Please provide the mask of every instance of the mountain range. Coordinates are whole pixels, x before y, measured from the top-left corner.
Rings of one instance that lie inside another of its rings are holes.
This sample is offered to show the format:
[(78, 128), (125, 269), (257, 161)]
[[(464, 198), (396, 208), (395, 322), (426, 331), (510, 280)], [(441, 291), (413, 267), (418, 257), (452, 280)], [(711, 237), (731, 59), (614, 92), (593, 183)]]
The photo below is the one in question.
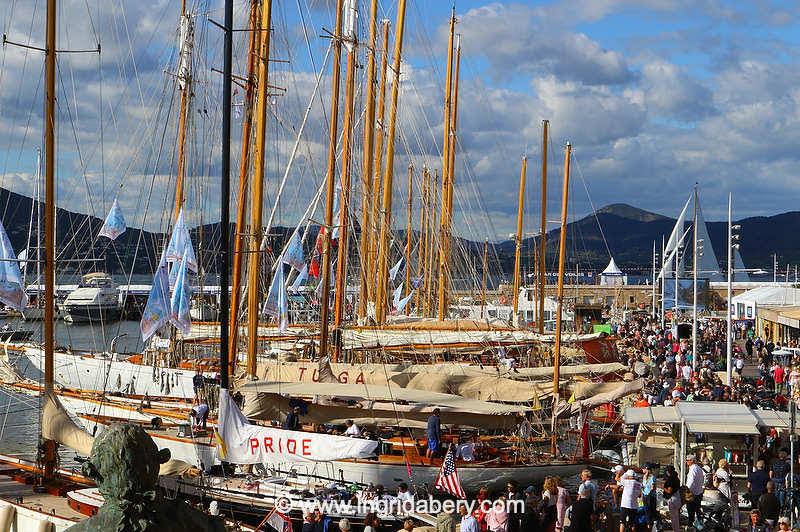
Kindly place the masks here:
[[(640, 209), (627, 204), (618, 203), (606, 206), (589, 215), (567, 224), (567, 270), (602, 270), (609, 261), (609, 252), (621, 269), (630, 272), (650, 272), (654, 241), (660, 250), (662, 238), (669, 235), (675, 223), (674, 219)], [(97, 270), (119, 273), (151, 274), (158, 260), (165, 236), (159, 233), (130, 228), (113, 243), (105, 238), (95, 238), (103, 224), (102, 219), (57, 208), (57, 232), (59, 271), (83, 272)], [(747, 267), (772, 270), (772, 254), (777, 253), (780, 265), (800, 263), (800, 252), (795, 235), (800, 234), (800, 212), (793, 211), (771, 216), (751, 217), (735, 221), (741, 228), (741, 254)], [(32, 210), (35, 203), (31, 198), (0, 188), (0, 212), (13, 247), (18, 253), (26, 248)], [(204, 270), (213, 273), (219, 245), (219, 223), (192, 228), (191, 233)], [(718, 261), (725, 262), (726, 222), (708, 222), (708, 230)], [(511, 240), (494, 243), (494, 254), (505, 273), (513, 269), (515, 243)], [(547, 232), (547, 270), (555, 270), (560, 230), (556, 228)], [(523, 239), (523, 267), (529, 271), (534, 267), (534, 250), (538, 248), (538, 237)], [(461, 247), (475, 264), (480, 264), (484, 243), (460, 238)], [(288, 228), (277, 227), (273, 231), (273, 248), (279, 249), (290, 232)], [(313, 245), (314, 239), (306, 239), (307, 252)]]

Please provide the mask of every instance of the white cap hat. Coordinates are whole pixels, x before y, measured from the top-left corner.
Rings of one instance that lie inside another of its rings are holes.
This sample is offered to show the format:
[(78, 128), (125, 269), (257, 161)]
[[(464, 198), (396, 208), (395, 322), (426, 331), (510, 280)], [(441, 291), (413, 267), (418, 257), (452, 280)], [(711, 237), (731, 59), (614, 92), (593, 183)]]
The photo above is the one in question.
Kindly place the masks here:
[(612, 472), (616, 473), (624, 471), (624, 467), (621, 465), (616, 465), (612, 470)]
[(635, 474), (635, 472), (631, 469), (629, 469), (624, 473), (623, 478), (634, 478)]

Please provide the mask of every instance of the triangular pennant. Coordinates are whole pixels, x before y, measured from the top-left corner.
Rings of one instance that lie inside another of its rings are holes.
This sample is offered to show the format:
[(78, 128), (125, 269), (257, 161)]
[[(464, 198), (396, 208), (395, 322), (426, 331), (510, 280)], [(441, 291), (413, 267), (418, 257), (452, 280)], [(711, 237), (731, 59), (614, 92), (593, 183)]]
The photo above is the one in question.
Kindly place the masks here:
[(115, 198), (103, 225), (99, 232), (98, 236), (104, 236), (112, 240), (114, 240), (126, 231), (126, 223), (117, 199)]
[(169, 243), (166, 249), (166, 260), (169, 262), (177, 262), (183, 260), (184, 256), (187, 258), (187, 268), (194, 273), (198, 273), (198, 266), (196, 257), (193, 249), (189, 232), (185, 224), (183, 209), (181, 209), (175, 223)]

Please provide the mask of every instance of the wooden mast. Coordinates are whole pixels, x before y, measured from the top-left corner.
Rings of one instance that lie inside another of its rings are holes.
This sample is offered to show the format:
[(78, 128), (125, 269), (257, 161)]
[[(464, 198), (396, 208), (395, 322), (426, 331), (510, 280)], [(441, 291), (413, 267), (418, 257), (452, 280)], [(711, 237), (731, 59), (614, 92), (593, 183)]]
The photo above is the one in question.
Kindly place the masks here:
[[(346, 298), (346, 280), (349, 245), (349, 218), (351, 186), (352, 160), (352, 149), (354, 130), (354, 80), (357, 57), (357, 36), (355, 26), (357, 15), (357, 0), (349, 0), (346, 8), (348, 25), (345, 29), (344, 41), (348, 51), (347, 58), (345, 104), (343, 123), (343, 138), (341, 178), (341, 195), (339, 216), (339, 238), (334, 297), (334, 331), (338, 330), (342, 323)], [(336, 363), (339, 359), (341, 352), (341, 342), (336, 341), (334, 345), (331, 361)]]
[(322, 275), (321, 316), (320, 349), (319, 356), (326, 356), (328, 351), (328, 340), (330, 304), (331, 235), (332, 231), (334, 200), (336, 184), (336, 151), (338, 131), (338, 114), (340, 83), (342, 37), (342, 23), (343, 0), (337, 0), (336, 9), (336, 18), (333, 42), (334, 60), (331, 81), (331, 109), (329, 141), (326, 176), (327, 183), (325, 216), (324, 225), (319, 229), (324, 232), (322, 256)]
[[(258, 0), (251, 0), (250, 23), (251, 30), (250, 35), (248, 57), (248, 75), (245, 87), (245, 93), (243, 114), (239, 183), (233, 257), (232, 286), (229, 317), (230, 329), (230, 339), (228, 355), (228, 364), (231, 375), (235, 367), (236, 357), (238, 350), (238, 321), (241, 290), (240, 286), (243, 254), (247, 189), (250, 166), (250, 141), (253, 110), (252, 106), (255, 83), (255, 65), (256, 51), (260, 42), (261, 34), (258, 30)], [(220, 319), (224, 321), (224, 316), (220, 313)]]
[(219, 259), (220, 287), (220, 346), (220, 389), (227, 390), (229, 386), (229, 364), (228, 360), (229, 342), (229, 323), (223, 318), (228, 314), (229, 304), (228, 279), (230, 232), (230, 168), (231, 136), (231, 104), (232, 64), (233, 0), (225, 0), (224, 24), (225, 28), (224, 41), (223, 92), (222, 106), (221, 161), (220, 213), (221, 221), (221, 251)]
[(372, 208), (371, 219), (372, 223), (370, 228), (373, 232), (371, 236), (368, 269), (369, 273), (368, 294), (368, 300), (374, 303), (376, 313), (378, 304), (376, 297), (377, 287), (372, 291), (372, 287), (377, 273), (376, 266), (378, 258), (380, 225), (379, 212), (380, 199), (382, 195), (383, 151), (385, 132), (385, 97), (388, 72), (389, 20), (385, 18), (382, 22), (383, 26), (381, 65), (381, 74), (378, 97), (378, 111), (377, 122), (378, 132), (376, 140), (371, 204)]
[(265, 160), (265, 143), (268, 97), (268, 85), (272, 0), (263, 0), (260, 28), (261, 40), (258, 59), (258, 82), (256, 94), (254, 165), (251, 183), (250, 241), (249, 245), (247, 305), (248, 327), (247, 362), (247, 372), (250, 377), (256, 377), (257, 370), (258, 326), (260, 292), (259, 288), (260, 274), (260, 249), (262, 226), (263, 184)]
[(428, 263), (426, 266), (429, 276), (429, 280), (426, 286), (426, 307), (428, 316), (434, 316), (434, 302), (436, 274), (437, 273), (436, 262), (439, 256), (439, 219), (441, 215), (441, 203), (439, 203), (439, 209), (437, 209), (437, 192), (439, 189), (439, 180), (438, 169), (435, 169), (432, 182), (429, 191), (429, 235), (430, 241), (428, 247)]
[(482, 272), (481, 297), (481, 311), (480, 318), (484, 319), (485, 315), (486, 297), (487, 284), (488, 270), (488, 239), (485, 239), (483, 251)]
[(559, 396), (560, 361), (563, 296), (565, 265), (568, 201), (571, 154), (571, 144), (567, 142), (565, 149), (564, 171), (562, 197), (558, 269), (556, 324), (553, 357), (553, 413), (551, 431), (551, 453), (554, 457), (557, 453), (557, 442), (558, 436), (557, 431), (555, 411)]
[(451, 126), (449, 148), (447, 199), (446, 238), (443, 243), (446, 253), (445, 270), (446, 274), (443, 279), (445, 288), (444, 297), (444, 316), (446, 317), (449, 304), (451, 274), (449, 266), (450, 249), (452, 238), (453, 200), (455, 177), (455, 158), (458, 146), (457, 126), (461, 48), (461, 38), (460, 33), (457, 37), (453, 92), (450, 119)]
[[(54, 341), (55, 319), (55, 164), (55, 124), (56, 56), (57, 52), (56, 39), (56, 19), (57, 13), (56, 0), (47, 0), (45, 75), (45, 110), (44, 114), (45, 158), (45, 169), (44, 244), (45, 250), (44, 291), (44, 388), (47, 395), (52, 394), (54, 389)], [(57, 444), (54, 440), (46, 439), (43, 443), (43, 480), (48, 481), (54, 478), (57, 455)]]
[(423, 166), (421, 193), (420, 224), (419, 237), (419, 254), (417, 264), (417, 277), (422, 278), (421, 285), (417, 290), (415, 298), (417, 313), (423, 317), (427, 314), (424, 306), (424, 297), (425, 287), (428, 281), (428, 276), (425, 270), (427, 265), (428, 241), (428, 207), (429, 181), (430, 177), (427, 166)]
[(367, 97), (365, 106), (364, 137), (363, 155), (364, 159), (364, 165), (362, 177), (362, 194), (361, 203), (362, 213), (360, 243), (360, 272), (359, 297), (357, 315), (362, 320), (367, 316), (367, 302), (371, 293), (372, 280), (369, 276), (370, 253), (373, 229), (372, 207), (374, 196), (373, 186), (374, 164), (374, 140), (376, 85), (376, 63), (375, 58), (377, 39), (377, 28), (378, 0), (372, 0), (371, 4), (370, 25), (370, 42), (367, 52)]
[(397, 10), (397, 19), (395, 34), (392, 87), (389, 125), (386, 152), (386, 161), (383, 179), (382, 215), (377, 276), (378, 286), (376, 301), (376, 320), (380, 325), (386, 322), (386, 299), (388, 280), (388, 257), (390, 253), (390, 247), (389, 234), (391, 230), (392, 196), (397, 109), (399, 93), (400, 71), (406, 4), (406, 0), (399, 0)]
[(541, 202), (541, 225), (539, 263), (539, 269), (538, 310), (537, 317), (538, 321), (539, 333), (543, 335), (545, 326), (544, 313), (546, 274), (546, 242), (547, 224), (546, 220), (547, 198), (547, 168), (548, 146), (548, 136), (549, 120), (543, 120), (542, 149), (542, 179)]
[(408, 187), (407, 210), (406, 250), (405, 253), (405, 268), (404, 293), (406, 296), (410, 293), (411, 283), (411, 262), (412, 240), (412, 223), (413, 201), (413, 165), (409, 163), (408, 170)]
[(447, 212), (449, 179), (448, 173), (450, 160), (449, 154), (451, 147), (451, 119), (452, 97), (453, 59), (455, 20), (455, 9), (453, 8), (450, 19), (445, 87), (445, 98), (443, 128), (443, 147), (441, 207), (442, 215), (441, 214), (439, 261), (438, 269), (439, 273), (438, 299), (438, 320), (444, 320), (447, 306), (447, 286), (448, 281), (447, 268), (449, 246), (447, 246), (447, 232), (446, 221), (449, 217)]
[(527, 157), (523, 155), (522, 159), (518, 200), (517, 230), (515, 237), (516, 241), (515, 252), (514, 281), (513, 279), (513, 308), (512, 323), (518, 325), (518, 315), (520, 282), (521, 252), (523, 234), (523, 223), (524, 201), (527, 162)]
[[(183, 205), (184, 199), (185, 149), (186, 127), (188, 108), (188, 102), (190, 95), (191, 72), (187, 71), (188, 78), (184, 80), (183, 85), (180, 91), (180, 109), (178, 129), (177, 158), (177, 169), (175, 199), (174, 218), (176, 219)], [(186, 12), (186, 0), (182, 0), (181, 5), (181, 25), (187, 23), (187, 39), (192, 30), (190, 30), (192, 23)], [(180, 76), (181, 61), (179, 60), (179, 68), (178, 75)], [(179, 56), (183, 54), (184, 50), (179, 50)], [(187, 44), (182, 41), (181, 46)]]

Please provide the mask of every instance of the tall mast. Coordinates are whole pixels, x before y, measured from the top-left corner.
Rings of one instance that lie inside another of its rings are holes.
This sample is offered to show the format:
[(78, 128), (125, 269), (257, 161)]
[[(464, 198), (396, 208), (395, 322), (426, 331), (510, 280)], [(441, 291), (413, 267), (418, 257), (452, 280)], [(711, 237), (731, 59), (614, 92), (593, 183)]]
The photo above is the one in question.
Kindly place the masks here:
[(375, 58), (377, 39), (377, 28), (378, 0), (372, 0), (370, 18), (370, 41), (367, 53), (367, 97), (365, 107), (363, 160), (364, 164), (362, 179), (362, 197), (361, 201), (362, 215), (360, 241), (360, 274), (358, 312), (358, 318), (365, 319), (367, 312), (367, 302), (371, 293), (372, 280), (369, 276), (370, 253), (373, 229), (372, 206), (375, 194), (373, 188), (374, 162), (374, 140), (376, 85), (376, 63)]
[[(348, 51), (347, 58), (345, 104), (343, 123), (343, 140), (341, 178), (341, 193), (339, 227), (339, 239), (337, 265), (334, 296), (334, 330), (338, 330), (343, 319), (344, 303), (346, 299), (346, 279), (349, 245), (349, 218), (351, 186), (352, 160), (352, 149), (354, 130), (354, 80), (357, 57), (357, 35), (356, 31), (357, 7), (357, 0), (349, 0), (345, 8), (347, 25), (344, 30), (344, 43)], [(341, 343), (336, 341), (331, 361), (338, 362), (341, 352)]]
[(427, 264), (428, 242), (428, 208), (429, 180), (430, 178), (427, 166), (423, 166), (420, 216), (419, 245), (420, 249), (417, 264), (417, 277), (422, 278), (421, 285), (418, 289), (415, 297), (417, 312), (421, 317), (425, 316), (426, 310), (424, 307), (424, 295), (425, 287), (428, 281), (428, 276), (425, 270)]
[(411, 262), (412, 240), (412, 222), (413, 200), (413, 165), (409, 163), (408, 170), (408, 187), (407, 210), (407, 224), (406, 239), (405, 262), (405, 274), (404, 287), (406, 296), (410, 292), (411, 282)]
[(520, 280), (521, 251), (523, 235), (523, 222), (524, 200), (527, 162), (527, 157), (523, 155), (521, 167), (518, 203), (517, 229), (515, 237), (516, 241), (515, 252), (515, 260), (513, 290), (513, 310), (512, 319), (514, 324), (518, 326), (518, 312), (519, 302)]
[(553, 357), (553, 414), (551, 430), (551, 453), (554, 457), (557, 452), (557, 441), (558, 437), (556, 423), (555, 408), (559, 398), (560, 359), (563, 298), (565, 265), (568, 200), (571, 153), (571, 144), (567, 142), (565, 149), (564, 171), (562, 197), (560, 235), (558, 269), (556, 324)]
[(228, 360), (229, 344), (229, 330), (226, 318), (229, 308), (229, 297), (228, 285), (230, 230), (230, 171), (231, 115), (232, 53), (233, 0), (225, 0), (224, 29), (224, 54), (222, 95), (221, 172), (221, 196), (220, 200), (221, 222), (221, 250), (218, 269), (220, 276), (220, 386), (223, 390), (228, 388), (229, 372)]
[(400, 76), (400, 66), (402, 50), (406, 4), (406, 0), (399, 0), (397, 10), (397, 19), (395, 31), (394, 56), (392, 69), (393, 74), (389, 125), (386, 152), (386, 161), (383, 179), (382, 214), (377, 276), (378, 284), (376, 303), (376, 321), (380, 324), (385, 323), (386, 315), (386, 298), (388, 279), (388, 257), (390, 253), (390, 247), (389, 234), (391, 230), (392, 198), (397, 108), (398, 103)]
[(438, 168), (433, 173), (433, 180), (431, 184), (429, 198), (430, 203), (429, 208), (429, 233), (430, 241), (428, 247), (429, 251), (428, 256), (428, 263), (426, 266), (430, 279), (426, 287), (426, 308), (429, 316), (433, 316), (434, 312), (434, 308), (435, 282), (438, 280), (436, 264), (439, 256), (439, 247), (441, 243), (439, 239), (440, 233), (438, 229), (441, 213), (441, 203), (438, 204), (440, 208), (437, 209), (437, 192), (439, 189), (439, 179)]
[[(241, 154), (240, 163), (238, 196), (234, 244), (232, 284), (229, 319), (230, 323), (230, 339), (228, 355), (228, 364), (232, 372), (235, 364), (238, 347), (238, 321), (241, 290), (240, 285), (243, 256), (246, 204), (246, 195), (248, 186), (250, 166), (250, 142), (252, 119), (252, 106), (255, 83), (256, 51), (260, 47), (261, 34), (258, 30), (258, 0), (251, 0), (250, 23), (251, 27), (248, 55), (248, 75), (245, 88), (244, 111), (242, 127)], [(220, 313), (220, 321), (224, 320), (224, 314)]]
[(546, 219), (547, 199), (547, 168), (548, 146), (548, 138), (549, 120), (543, 120), (542, 148), (542, 175), (541, 206), (541, 225), (539, 263), (539, 271), (538, 310), (537, 314), (539, 333), (543, 335), (545, 326), (544, 313), (546, 274), (546, 245), (547, 223)]
[(487, 285), (488, 269), (488, 239), (485, 239), (483, 250), (482, 273), (481, 296), (481, 312), (480, 317), (482, 320), (485, 316), (486, 296)]
[(697, 283), (698, 275), (698, 265), (697, 265), (699, 254), (698, 246), (700, 246), (698, 239), (698, 200), (697, 187), (695, 184), (694, 191), (694, 199), (693, 244), (693, 300), (692, 323), (692, 342), (693, 370), (696, 371), (698, 367), (697, 353), (697, 315), (698, 293)]
[(455, 27), (455, 8), (453, 8), (450, 19), (445, 89), (445, 97), (443, 131), (443, 148), (441, 208), (442, 213), (441, 217), (439, 258), (438, 315), (439, 320), (444, 320), (447, 307), (447, 284), (449, 278), (447, 268), (449, 258), (447, 254), (449, 250), (446, 222), (448, 218), (447, 207), (448, 203), (449, 173), (451, 141), (452, 80), (453, 76), (453, 55)]
[[(57, 51), (56, 40), (56, 0), (47, 0), (45, 76), (45, 108), (44, 112), (45, 124), (45, 196), (44, 219), (45, 234), (44, 243), (45, 250), (44, 295), (44, 385), (46, 395), (53, 394), (54, 364), (55, 288), (55, 139), (55, 105), (56, 55)], [(54, 477), (57, 454), (57, 442), (48, 439), (43, 441), (44, 449), (43, 477), (46, 482)]]
[(326, 356), (328, 351), (329, 314), (331, 254), (331, 237), (333, 221), (333, 208), (336, 184), (336, 150), (338, 131), (338, 114), (340, 82), (342, 36), (342, 23), (343, 0), (337, 0), (336, 9), (336, 17), (333, 46), (334, 58), (331, 82), (331, 110), (328, 154), (326, 174), (327, 185), (325, 218), (323, 227), (319, 230), (324, 231), (322, 258), (323, 259), (321, 309), (320, 356)]
[(254, 152), (254, 165), (251, 186), (250, 238), (248, 268), (247, 312), (248, 320), (247, 369), (249, 377), (256, 377), (257, 369), (258, 328), (260, 289), (259, 291), (262, 223), (263, 186), (265, 159), (265, 140), (267, 116), (269, 61), (271, 33), (271, 20), (272, 0), (263, 0), (260, 27), (261, 41), (258, 54), (258, 75), (256, 95), (256, 111), (255, 115), (256, 133)]
[(734, 339), (732, 332), (732, 282), (734, 277), (733, 264), (733, 253), (736, 248), (733, 240), (732, 211), (732, 193), (729, 191), (728, 200), (727, 239), (727, 296), (726, 307), (727, 311), (726, 324), (726, 385), (730, 386), (732, 383), (732, 343)]
[(178, 216), (184, 202), (185, 158), (186, 123), (187, 119), (189, 99), (191, 95), (191, 55), (192, 23), (191, 17), (186, 11), (186, 0), (181, 0), (181, 6), (180, 33), (183, 38), (180, 44), (178, 70), (178, 81), (180, 92), (180, 109), (178, 129), (177, 156), (177, 169), (175, 198), (174, 219)]
[[(385, 99), (388, 74), (389, 20), (382, 20), (383, 28), (381, 65), (381, 74), (378, 97), (378, 112), (377, 123), (379, 132), (376, 139), (375, 158), (372, 189), (372, 210), (371, 217), (372, 223), (371, 228), (373, 232), (371, 236), (369, 256), (369, 266), (368, 301), (374, 301), (376, 313), (378, 304), (376, 294), (371, 291), (377, 273), (376, 266), (378, 260), (380, 223), (379, 214), (380, 199), (382, 195), (383, 151), (385, 132)], [(378, 292), (376, 287), (374, 292)]]

